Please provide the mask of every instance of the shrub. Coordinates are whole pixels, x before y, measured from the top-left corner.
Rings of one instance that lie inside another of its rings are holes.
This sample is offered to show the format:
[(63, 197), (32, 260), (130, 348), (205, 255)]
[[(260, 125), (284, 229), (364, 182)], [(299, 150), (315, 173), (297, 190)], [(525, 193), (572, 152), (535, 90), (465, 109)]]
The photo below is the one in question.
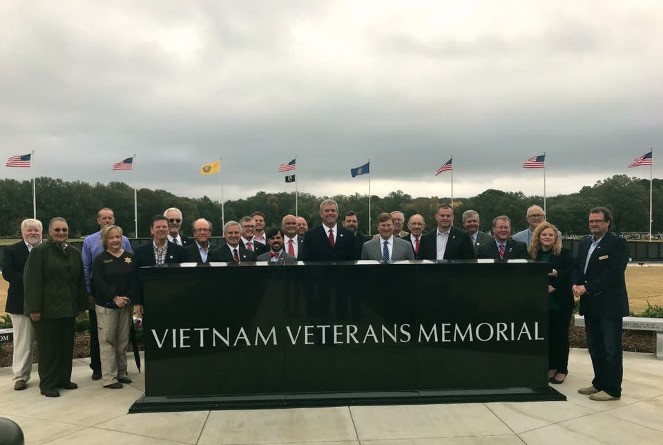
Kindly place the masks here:
[(647, 299), (647, 309), (637, 316), (651, 318), (663, 318), (663, 306), (657, 305), (651, 305)]

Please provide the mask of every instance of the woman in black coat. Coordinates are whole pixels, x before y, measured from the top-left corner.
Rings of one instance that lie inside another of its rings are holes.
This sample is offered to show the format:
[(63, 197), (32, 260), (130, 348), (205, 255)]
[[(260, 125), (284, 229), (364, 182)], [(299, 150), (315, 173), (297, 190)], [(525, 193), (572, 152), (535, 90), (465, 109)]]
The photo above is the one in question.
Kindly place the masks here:
[(562, 245), (557, 228), (548, 222), (543, 222), (535, 229), (530, 246), (528, 248), (531, 258), (536, 261), (550, 262), (551, 266), (548, 285), (549, 299), (549, 327), (548, 331), (549, 345), (549, 371), (548, 375), (550, 383), (557, 384), (563, 383), (568, 373), (569, 339), (569, 328), (573, 307), (573, 297), (571, 287), (571, 276), (573, 265), (572, 253)]

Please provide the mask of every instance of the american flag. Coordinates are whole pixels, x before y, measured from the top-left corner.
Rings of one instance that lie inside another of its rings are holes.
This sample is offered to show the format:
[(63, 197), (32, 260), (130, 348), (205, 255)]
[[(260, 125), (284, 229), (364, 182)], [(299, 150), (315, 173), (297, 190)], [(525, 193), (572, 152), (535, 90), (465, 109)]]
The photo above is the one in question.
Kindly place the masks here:
[(545, 163), (545, 155), (540, 155), (538, 156), (532, 157), (526, 160), (523, 164), (523, 168), (545, 168), (544, 161)]
[(287, 163), (281, 163), (278, 168), (278, 172), (286, 172), (296, 170), (296, 158)]
[(131, 157), (123, 160), (119, 162), (113, 164), (112, 170), (132, 170), (133, 164), (133, 157)]
[(436, 176), (443, 172), (447, 171), (451, 171), (453, 170), (452, 163), (452, 158), (450, 159), (440, 167), (437, 170), (435, 176)]
[(653, 161), (652, 154), (653, 150), (645, 154), (634, 159), (628, 166), (628, 168), (630, 168), (642, 166), (649, 166), (653, 165), (652, 162)]
[(25, 155), (19, 155), (11, 156), (6, 162), (6, 167), (31, 167), (31, 158), (32, 154), (27, 154)]

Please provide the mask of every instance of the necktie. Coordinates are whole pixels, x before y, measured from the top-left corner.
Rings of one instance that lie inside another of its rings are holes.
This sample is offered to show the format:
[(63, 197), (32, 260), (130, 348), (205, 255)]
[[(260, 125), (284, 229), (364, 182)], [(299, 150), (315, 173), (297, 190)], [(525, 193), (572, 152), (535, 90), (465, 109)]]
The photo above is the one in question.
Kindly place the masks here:
[(295, 256), (294, 248), (294, 244), (292, 239), (290, 239), (288, 243), (288, 253), (293, 256)]
[(505, 245), (501, 243), (499, 245), (499, 255), (501, 259), (503, 259), (505, 254)]
[(269, 252), (270, 262), (277, 262), (279, 258), (280, 254), (280, 252)]
[(335, 244), (334, 236), (333, 231), (332, 229), (329, 229), (329, 242), (331, 247), (334, 248)]
[(253, 245), (254, 244), (250, 241), (248, 241), (246, 246), (249, 251), (253, 251), (254, 250)]
[(237, 248), (234, 248), (233, 251), (233, 256), (234, 260), (238, 263), (240, 262), (238, 254)]
[(173, 243), (177, 245), (179, 245), (178, 240), (177, 238), (173, 238)]
[(419, 237), (416, 237), (415, 239), (415, 243), (414, 248), (415, 254), (418, 254), (419, 246)]
[(382, 254), (382, 259), (384, 262), (388, 262), (389, 261), (389, 257), (388, 242), (384, 240)]

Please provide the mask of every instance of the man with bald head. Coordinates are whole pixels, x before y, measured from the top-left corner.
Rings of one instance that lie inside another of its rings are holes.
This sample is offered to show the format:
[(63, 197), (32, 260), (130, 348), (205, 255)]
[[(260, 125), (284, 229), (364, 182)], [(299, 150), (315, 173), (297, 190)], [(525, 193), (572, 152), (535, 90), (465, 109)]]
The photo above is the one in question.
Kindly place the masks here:
[(298, 215), (297, 220), (297, 230), (298, 234), (303, 235), (308, 231), (308, 224), (305, 218)]
[(411, 243), (415, 253), (415, 258), (419, 259), (418, 255), (420, 246), (421, 237), (425, 229), (426, 224), (423, 216), (419, 214), (414, 214), (409, 218), (407, 226), (410, 231), (410, 233), (403, 238)]
[(540, 206), (536, 205), (531, 205), (527, 210), (526, 218), (529, 226), (527, 229), (521, 231), (516, 233), (513, 237), (514, 240), (522, 242), (529, 246), (531, 242), (534, 231), (539, 224), (546, 220), (546, 216), (544, 210)]
[(299, 259), (300, 257), (300, 252), (304, 237), (303, 235), (298, 234), (298, 225), (296, 216), (289, 214), (282, 218), (283, 246), (285, 252)]

